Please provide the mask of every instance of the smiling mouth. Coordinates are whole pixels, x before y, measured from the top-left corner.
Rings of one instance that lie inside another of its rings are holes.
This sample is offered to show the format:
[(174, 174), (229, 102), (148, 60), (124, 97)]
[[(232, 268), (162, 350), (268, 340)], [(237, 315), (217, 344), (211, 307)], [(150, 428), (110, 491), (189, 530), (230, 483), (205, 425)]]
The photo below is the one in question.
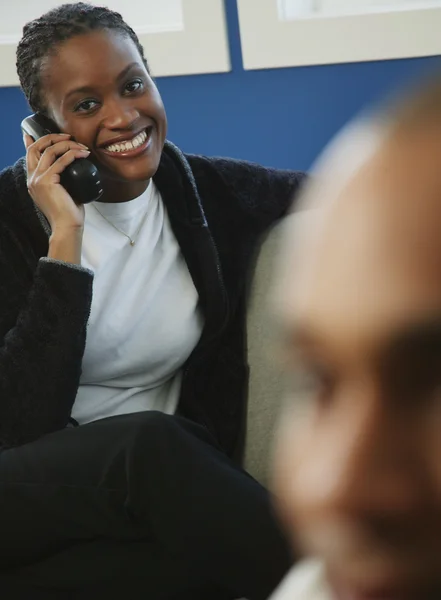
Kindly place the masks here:
[(103, 148), (107, 153), (116, 154), (120, 154), (130, 152), (139, 148), (146, 144), (146, 143), (150, 138), (152, 133), (153, 127), (148, 127), (133, 138), (133, 139), (118, 143), (112, 144)]

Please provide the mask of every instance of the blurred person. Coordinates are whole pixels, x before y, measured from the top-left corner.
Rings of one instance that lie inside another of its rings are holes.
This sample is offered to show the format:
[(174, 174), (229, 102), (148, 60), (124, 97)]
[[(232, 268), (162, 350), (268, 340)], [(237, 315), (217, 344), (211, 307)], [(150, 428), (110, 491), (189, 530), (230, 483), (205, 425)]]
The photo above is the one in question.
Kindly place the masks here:
[[(0, 572), (37, 573), (40, 562), (59, 556), (55, 577), (69, 593), (90, 584), (115, 583), (119, 574), (108, 567), (105, 541), (128, 548), (136, 588), (147, 598), (208, 597), (263, 599), (273, 590), (290, 566), (289, 548), (273, 516), (268, 492), (240, 468), (247, 383), (245, 320), (248, 272), (261, 235), (287, 210), (302, 178), (300, 173), (268, 169), (241, 161), (186, 155), (166, 139), (167, 116), (137, 36), (117, 12), (83, 3), (64, 4), (27, 24), (17, 50), (17, 69), (21, 86), (32, 110), (51, 119), (60, 131), (35, 139), (25, 134), (26, 157), (0, 174)], [(86, 156), (99, 168), (104, 190), (101, 201), (77, 205), (59, 181), (67, 165)], [(85, 547), (98, 540), (104, 547), (86, 565), (80, 561)], [(42, 582), (53, 588), (50, 570)], [(124, 588), (125, 598), (134, 590)]]
[(281, 417), (275, 451), (274, 489), (279, 500), (278, 509), (292, 543), (306, 559), (293, 569), (272, 600), (439, 600), (441, 596), (441, 118), (441, 79), (436, 80), (348, 129), (323, 157), (304, 195), (305, 221), (287, 223), (274, 307), (282, 330), (282, 360), (292, 385)]

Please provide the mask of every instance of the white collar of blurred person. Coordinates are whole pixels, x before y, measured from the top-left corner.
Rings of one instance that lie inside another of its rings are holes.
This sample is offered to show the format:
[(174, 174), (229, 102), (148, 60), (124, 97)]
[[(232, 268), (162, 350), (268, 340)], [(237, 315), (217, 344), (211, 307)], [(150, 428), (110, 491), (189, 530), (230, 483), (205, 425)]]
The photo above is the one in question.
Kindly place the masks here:
[(333, 600), (332, 594), (326, 580), (324, 564), (318, 560), (311, 559), (299, 563), (294, 567), (291, 570), (285, 578), (270, 600)]

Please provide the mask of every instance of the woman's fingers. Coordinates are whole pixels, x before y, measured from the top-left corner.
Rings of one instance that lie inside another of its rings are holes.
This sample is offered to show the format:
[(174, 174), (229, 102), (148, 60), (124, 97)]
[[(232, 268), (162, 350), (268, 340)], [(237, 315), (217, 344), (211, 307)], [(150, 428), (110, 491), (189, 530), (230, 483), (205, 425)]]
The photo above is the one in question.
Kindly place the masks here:
[(31, 136), (24, 134), (24, 140), (27, 150), (27, 167), (28, 173), (32, 173), (36, 169), (42, 154), (47, 148), (56, 143), (63, 140), (67, 140), (71, 137), (70, 134), (52, 134), (46, 135), (36, 141), (33, 140)]
[(34, 143), (34, 141), (32, 137), (25, 133), (23, 133), (23, 140), (26, 150)]
[[(59, 162), (64, 155), (72, 151), (89, 153), (85, 146), (71, 140), (63, 140), (47, 147), (46, 148), (41, 155), (37, 168), (35, 169), (35, 173), (38, 177), (42, 175), (53, 165)], [(59, 172), (61, 172), (62, 168)]]
[(65, 169), (68, 165), (72, 163), (75, 159), (80, 158), (87, 158), (91, 152), (81, 149), (71, 148), (60, 156), (47, 170), (47, 175), (51, 175), (55, 174), (60, 175)]
[(77, 206), (68, 192), (60, 183), (60, 176), (68, 165), (78, 158), (86, 158), (90, 153), (85, 146), (72, 140), (68, 134), (50, 134), (41, 138), (35, 142), (28, 136), (24, 137), (25, 144), (28, 145), (27, 156), (27, 182), (29, 194), (48, 220), (53, 231), (61, 223), (65, 226), (82, 227), (84, 223), (84, 208)]

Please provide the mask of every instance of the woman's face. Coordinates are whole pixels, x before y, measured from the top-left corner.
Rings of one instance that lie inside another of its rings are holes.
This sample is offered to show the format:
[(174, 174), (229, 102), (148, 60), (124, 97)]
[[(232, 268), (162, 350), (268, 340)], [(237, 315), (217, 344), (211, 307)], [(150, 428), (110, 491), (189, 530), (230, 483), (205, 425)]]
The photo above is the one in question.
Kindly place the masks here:
[(42, 68), (42, 91), (49, 115), (63, 131), (69, 133), (78, 141), (88, 146), (93, 161), (100, 170), (103, 178), (134, 183), (148, 180), (154, 175), (158, 167), (167, 129), (166, 115), (159, 92), (148, 73), (133, 41), (128, 37), (113, 31), (98, 31), (74, 37), (59, 46), (55, 54), (48, 57)]

